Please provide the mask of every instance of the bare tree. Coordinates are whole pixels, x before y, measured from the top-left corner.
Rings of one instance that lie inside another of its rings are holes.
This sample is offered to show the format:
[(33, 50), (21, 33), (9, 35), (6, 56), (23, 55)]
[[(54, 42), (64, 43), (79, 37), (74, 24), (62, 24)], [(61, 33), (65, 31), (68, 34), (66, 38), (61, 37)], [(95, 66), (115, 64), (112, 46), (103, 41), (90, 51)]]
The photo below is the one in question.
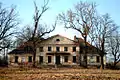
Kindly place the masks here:
[(17, 47), (23, 43), (30, 40), (32, 37), (33, 31), (32, 26), (31, 28), (28, 24), (27, 26), (24, 26), (20, 32), (16, 35), (16, 38), (15, 43)]
[(17, 15), (15, 11), (15, 7), (11, 7), (10, 9), (4, 8), (2, 7), (2, 3), (0, 3), (0, 50), (4, 49), (5, 48), (9, 46), (7, 45), (3, 45), (2, 42), (4, 41), (5, 43), (5, 39), (9, 38), (10, 37), (14, 34), (16, 33), (15, 27), (18, 25)]
[[(56, 22), (56, 20), (54, 25), (52, 25), (52, 29), (50, 29), (46, 26), (48, 25), (42, 25), (40, 22), (40, 20), (44, 13), (48, 10), (48, 6), (47, 6), (49, 1), (48, 0), (46, 1), (44, 0), (44, 4), (41, 8), (41, 12), (39, 9), (38, 11), (38, 8), (35, 2), (34, 1), (35, 8), (34, 21), (34, 28), (32, 36), (33, 46), (34, 51), (33, 49), (34, 53), (33, 51), (33, 67), (37, 66), (35, 65), (36, 61), (36, 50), (37, 40), (35, 38), (37, 35), (39, 38), (40, 41), (41, 39), (41, 38), (47, 34), (48, 34), (54, 31), (56, 26)], [(38, 33), (37, 31), (38, 28)]]
[(3, 60), (6, 61), (2, 64), (6, 64), (4, 63), (7, 62), (7, 58), (8, 60), (7, 55), (8, 51), (10, 50), (12, 45), (12, 41), (11, 38), (4, 38), (0, 43), (3, 47), (4, 46), (1, 51), (1, 55), (3, 56)]
[[(98, 16), (96, 17), (94, 27), (94, 32), (89, 33), (91, 34), (91, 39), (95, 40), (94, 41), (94, 43), (97, 48), (99, 52), (98, 52), (101, 57), (101, 68), (104, 69), (104, 56), (106, 53), (105, 48), (106, 40), (112, 36), (108, 35), (119, 27), (115, 24), (114, 23), (110, 16), (108, 15), (110, 14), (104, 14), (106, 15)], [(100, 49), (101, 51), (102, 52), (99, 51)]]
[[(29, 26), (31, 25), (27, 25), (23, 27), (20, 32), (16, 35), (16, 39), (15, 42), (16, 46), (19, 46), (23, 43), (27, 41), (31, 41), (32, 39), (33, 31), (33, 27)], [(45, 39), (43, 38), (47, 36), (42, 33), (49, 31), (49, 27), (45, 24), (46, 25), (40, 24), (38, 27), (38, 29), (36, 31), (35, 39), (38, 39), (36, 41), (41, 39)]]
[(69, 29), (70, 28), (75, 30), (79, 32), (83, 38), (84, 39), (85, 47), (84, 51), (85, 49), (84, 54), (84, 62), (85, 62), (84, 66), (87, 67), (87, 38), (90, 30), (93, 26), (94, 22), (94, 18), (96, 13), (96, 5), (95, 3), (82, 2), (78, 3), (77, 3), (75, 7), (75, 10), (68, 10), (66, 15), (65, 13), (59, 14), (59, 20), (63, 22), (65, 26), (65, 28)]
[(107, 48), (108, 52), (108, 53), (112, 54), (112, 55), (114, 59), (113, 65), (115, 69), (117, 63), (120, 62), (120, 37), (118, 33), (119, 32), (116, 32), (114, 33), (109, 34), (112, 36), (107, 40), (108, 42), (108, 50)]

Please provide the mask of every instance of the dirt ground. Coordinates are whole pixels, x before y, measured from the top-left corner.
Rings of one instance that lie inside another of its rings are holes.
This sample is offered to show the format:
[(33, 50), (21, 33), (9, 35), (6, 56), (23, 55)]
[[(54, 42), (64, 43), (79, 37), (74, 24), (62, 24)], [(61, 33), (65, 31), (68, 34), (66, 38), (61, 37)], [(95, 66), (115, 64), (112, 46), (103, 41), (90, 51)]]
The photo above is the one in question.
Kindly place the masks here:
[(108, 70), (92, 69), (81, 69), (65, 68), (48, 68), (44, 69), (34, 68), (0, 68), (0, 80), (120, 80), (120, 70)]

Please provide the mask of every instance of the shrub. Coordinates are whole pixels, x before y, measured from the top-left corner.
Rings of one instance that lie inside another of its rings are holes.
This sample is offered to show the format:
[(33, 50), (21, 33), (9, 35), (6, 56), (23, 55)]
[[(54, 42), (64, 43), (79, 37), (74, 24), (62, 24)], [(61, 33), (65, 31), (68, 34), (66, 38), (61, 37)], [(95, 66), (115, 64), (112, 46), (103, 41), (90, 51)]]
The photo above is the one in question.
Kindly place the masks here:
[(109, 69), (120, 69), (119, 66), (116, 65), (115, 67), (112, 62), (110, 63), (106, 63), (106, 68)]
[(0, 66), (7, 66), (8, 64), (7, 58), (0, 58)]

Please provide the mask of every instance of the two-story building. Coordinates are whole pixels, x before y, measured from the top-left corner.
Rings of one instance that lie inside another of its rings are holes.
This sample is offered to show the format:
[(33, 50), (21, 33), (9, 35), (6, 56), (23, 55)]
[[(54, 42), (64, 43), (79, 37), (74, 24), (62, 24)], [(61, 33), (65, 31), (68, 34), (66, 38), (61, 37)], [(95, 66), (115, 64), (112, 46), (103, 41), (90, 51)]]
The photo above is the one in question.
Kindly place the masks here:
[[(36, 50), (36, 63), (42, 65), (53, 65), (57, 64), (66, 65), (77, 65), (81, 62), (82, 63), (84, 59), (83, 49), (80, 47), (80, 43), (83, 43), (83, 39), (82, 41), (80, 37), (77, 41), (75, 37), (74, 40), (72, 40), (63, 36), (59, 35), (55, 35), (53, 36), (41, 41), (38, 41), (36, 47), (37, 45)], [(27, 42), (23, 44), (19, 47), (9, 53), (8, 54), (9, 61), (10, 65), (12, 62), (12, 64), (19, 63), (28, 63), (26, 64), (32, 63), (33, 59), (33, 51), (31, 45), (32, 47), (31, 43)], [(99, 65), (100, 65), (100, 56), (96, 53), (98, 52), (88, 51), (87, 57), (88, 61), (88, 64)], [(89, 44), (89, 46), (90, 50), (96, 47), (94, 47)]]
[(78, 46), (76, 41), (75, 43), (75, 41), (59, 35), (54, 35), (56, 36), (53, 36), (39, 43), (38, 43), (37, 47), (38, 45), (37, 50), (37, 61), (39, 61), (39, 63), (52, 64), (50, 65), (55, 64), (63, 64), (61, 65), (68, 64), (76, 64), (79, 52), (79, 44)]

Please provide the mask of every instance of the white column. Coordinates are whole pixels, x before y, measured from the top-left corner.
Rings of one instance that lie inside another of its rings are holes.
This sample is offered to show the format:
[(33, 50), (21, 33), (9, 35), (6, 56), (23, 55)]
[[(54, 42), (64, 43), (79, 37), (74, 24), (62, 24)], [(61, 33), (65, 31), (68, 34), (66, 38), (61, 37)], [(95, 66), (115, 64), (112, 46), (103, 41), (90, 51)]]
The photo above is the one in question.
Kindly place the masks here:
[(54, 65), (56, 61), (56, 56), (54, 54)]
[(62, 62), (62, 56), (60, 56), (60, 62), (62, 65), (63, 60)]

